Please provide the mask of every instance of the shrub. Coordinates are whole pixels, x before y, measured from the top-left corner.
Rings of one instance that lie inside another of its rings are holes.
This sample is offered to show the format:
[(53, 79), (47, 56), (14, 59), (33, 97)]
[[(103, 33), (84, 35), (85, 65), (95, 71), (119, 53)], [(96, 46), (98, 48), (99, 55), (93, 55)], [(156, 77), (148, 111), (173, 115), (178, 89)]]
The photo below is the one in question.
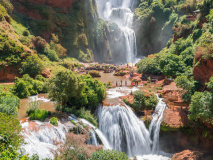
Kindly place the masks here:
[(8, 116), (7, 114), (3, 113), (0, 112), (0, 150), (0, 159), (14, 159), (18, 158), (19, 154), (18, 155), (18, 150), (23, 141), (22, 136), (20, 133), (21, 131), (21, 126), (19, 121), (15, 115)]
[(32, 113), (36, 111), (34, 110), (37, 110), (39, 106), (40, 106), (42, 102), (36, 101), (37, 100), (33, 100), (29, 102), (26, 106), (27, 109), (26, 112), (28, 115), (28, 116)]
[(29, 117), (31, 121), (32, 120), (37, 120), (44, 121), (48, 116), (48, 111), (39, 109), (36, 109), (34, 112), (30, 113)]
[(76, 124), (76, 122), (72, 120), (71, 119), (71, 124), (72, 122), (75, 126)]
[(32, 43), (33, 43), (37, 51), (41, 53), (44, 53), (45, 48), (47, 44), (46, 40), (42, 39), (41, 37), (37, 36), (38, 37), (33, 37), (32, 39)]
[(35, 80), (28, 75), (26, 74), (25, 76), (24, 74), (22, 78), (17, 78), (16, 76), (15, 81), (15, 83), (12, 89), (12, 92), (17, 96), (20, 98), (26, 98), (30, 96), (31, 95), (35, 95), (39, 93), (45, 93), (46, 90), (44, 86), (44, 82), (43, 81)]
[(57, 35), (53, 34), (52, 35), (52, 39), (50, 43), (51, 49), (55, 51), (59, 57), (65, 57), (66, 55), (67, 50), (60, 44), (59, 45), (59, 40)]
[(26, 37), (30, 35), (29, 31), (25, 30), (26, 31), (23, 31), (22, 35)]
[(22, 66), (19, 70), (21, 75), (22, 74), (29, 74), (29, 75), (34, 77), (42, 72), (42, 71), (44, 67), (43, 63), (40, 58), (36, 55), (35, 54), (31, 56), (28, 56), (26, 60), (23, 63), (22, 61)]
[(137, 65), (138, 69), (137, 71), (138, 73), (149, 74), (157, 75), (161, 74), (161, 72), (160, 68), (159, 63), (156, 57), (152, 57), (154, 58), (146, 58), (140, 61)]
[(0, 42), (1, 40), (0, 46), (0, 50), (1, 54), (0, 57), (0, 61), (4, 62), (8, 65), (15, 65), (20, 63), (21, 61), (21, 54), (24, 53), (24, 50), (22, 46), (21, 46), (16, 42), (10, 39), (9, 39), (8, 35), (5, 34), (0, 32)]
[(164, 88), (162, 87), (157, 87), (157, 90), (162, 90)]
[(48, 85), (48, 89), (49, 97), (59, 103), (59, 105), (67, 105), (68, 101), (73, 98), (74, 99), (75, 99), (81, 96), (85, 85), (82, 81), (79, 75), (78, 75), (74, 72), (66, 70), (67, 71), (61, 71), (59, 72), (49, 80)]
[(51, 49), (49, 45), (46, 45), (45, 49), (44, 50), (44, 54), (52, 61), (59, 61), (59, 58), (55, 50)]
[(13, 5), (11, 4), (9, 0), (0, 0), (0, 4), (6, 9), (8, 13), (12, 13), (13, 9)]
[(139, 90), (140, 91), (136, 91), (135, 90), (134, 95), (133, 107), (137, 109), (152, 109), (157, 105), (158, 101), (157, 96), (155, 94), (151, 93), (146, 93)]
[(184, 102), (189, 104), (191, 100), (191, 96), (195, 93), (196, 90), (199, 86), (198, 82), (193, 79), (193, 77), (188, 78), (187, 76), (183, 75), (179, 76), (175, 79), (175, 81), (177, 86), (183, 89), (183, 91), (181, 91), (182, 97), (182, 98), (184, 101)]
[(127, 160), (129, 159), (127, 155), (123, 152), (116, 151), (112, 150), (102, 150), (95, 152), (91, 154), (91, 160)]
[(55, 100), (59, 103), (59, 105), (72, 107), (73, 106), (79, 107), (85, 106), (91, 109), (95, 107), (102, 101), (105, 96), (105, 88), (103, 84), (96, 79), (94, 79), (90, 76), (88, 75), (84, 75), (80, 76), (75, 73), (71, 71), (59, 71), (55, 76), (50, 79), (48, 85), (49, 97)]
[(56, 117), (52, 117), (50, 120), (50, 123), (53, 125), (58, 126), (57, 118)]
[(98, 71), (92, 70), (94, 71), (89, 71), (89, 74), (93, 77), (101, 77), (100, 73)]
[(5, 92), (1, 92), (0, 95), (0, 112), (5, 113), (9, 116), (10, 115), (18, 115), (18, 109), (20, 106), (20, 99), (12, 94), (13, 93)]

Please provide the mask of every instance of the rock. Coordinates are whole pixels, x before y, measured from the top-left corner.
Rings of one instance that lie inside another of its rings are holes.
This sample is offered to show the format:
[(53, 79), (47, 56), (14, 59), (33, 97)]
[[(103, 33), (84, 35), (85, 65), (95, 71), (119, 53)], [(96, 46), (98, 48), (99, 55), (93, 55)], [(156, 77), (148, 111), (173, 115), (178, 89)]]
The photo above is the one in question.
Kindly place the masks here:
[(13, 82), (15, 79), (15, 77), (21, 77), (21, 75), (20, 75), (18, 70), (20, 66), (15, 66), (17, 67), (13, 66), (7, 66), (5, 67), (0, 69), (0, 81), (2, 81)]
[(200, 60), (200, 64), (202, 65), (196, 66), (194, 68), (193, 73), (194, 79), (200, 81), (204, 87), (205, 85), (205, 83), (209, 82), (210, 77), (213, 76), (213, 60)]
[(176, 153), (172, 158), (172, 160), (201, 160), (202, 158), (202, 156), (203, 154), (197, 151), (183, 150), (185, 151), (179, 152), (181, 153)]

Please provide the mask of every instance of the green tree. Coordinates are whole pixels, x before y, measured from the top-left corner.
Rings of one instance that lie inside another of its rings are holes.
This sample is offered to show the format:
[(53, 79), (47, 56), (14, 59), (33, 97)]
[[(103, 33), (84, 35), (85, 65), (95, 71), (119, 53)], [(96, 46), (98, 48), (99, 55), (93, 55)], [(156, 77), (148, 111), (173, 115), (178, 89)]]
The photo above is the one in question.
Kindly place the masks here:
[(40, 58), (36, 55), (35, 54), (31, 56), (28, 56), (24, 62), (22, 62), (22, 66), (19, 70), (21, 75), (22, 74), (29, 74), (29, 75), (34, 77), (42, 72), (42, 71), (44, 67), (44, 65)]
[(177, 86), (183, 89), (184, 90), (180, 91), (182, 95), (182, 99), (188, 104), (191, 102), (191, 98), (192, 96), (195, 92), (199, 85), (198, 82), (193, 79), (193, 77), (188, 78), (187, 76), (183, 75), (179, 76), (175, 79), (175, 81)]
[(137, 65), (138, 69), (137, 72), (139, 73), (146, 74), (150, 74), (157, 75), (161, 74), (161, 72), (160, 68), (159, 63), (156, 57), (152, 57), (154, 58), (146, 58), (140, 61)]
[(49, 80), (48, 86), (48, 90), (49, 96), (52, 100), (58, 101), (59, 105), (66, 105), (70, 99), (75, 98), (73, 99), (80, 97), (82, 94), (85, 84), (82, 80), (80, 76), (75, 73), (76, 72), (65, 70), (67, 71), (61, 71), (59, 72)]
[(144, 108), (153, 109), (155, 107), (158, 101), (157, 96), (152, 93), (149, 94), (141, 91), (139, 90), (140, 91), (135, 91), (134, 93), (134, 97), (133, 106), (138, 109), (146, 109)]

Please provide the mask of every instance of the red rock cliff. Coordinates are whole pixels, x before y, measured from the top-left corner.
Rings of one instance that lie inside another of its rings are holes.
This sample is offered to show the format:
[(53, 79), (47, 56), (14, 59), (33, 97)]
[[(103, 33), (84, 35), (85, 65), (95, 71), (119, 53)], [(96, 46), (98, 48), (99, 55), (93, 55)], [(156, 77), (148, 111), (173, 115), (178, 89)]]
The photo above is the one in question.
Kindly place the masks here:
[(201, 85), (205, 85), (205, 83), (209, 82), (210, 77), (213, 76), (213, 60), (200, 60), (200, 64), (199, 66), (195, 66), (193, 72), (194, 79), (199, 81), (203, 84)]

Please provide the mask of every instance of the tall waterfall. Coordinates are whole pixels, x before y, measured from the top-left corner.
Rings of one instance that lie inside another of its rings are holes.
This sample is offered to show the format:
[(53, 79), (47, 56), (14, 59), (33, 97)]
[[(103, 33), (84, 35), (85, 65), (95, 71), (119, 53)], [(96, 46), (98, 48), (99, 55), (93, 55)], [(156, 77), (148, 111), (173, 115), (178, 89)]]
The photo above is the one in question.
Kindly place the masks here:
[(156, 108), (149, 130), (146, 127), (143, 122), (139, 119), (137, 117), (131, 109), (131, 107), (118, 105), (109, 107), (106, 106), (99, 110), (99, 128), (107, 138), (111, 146), (114, 150), (118, 150), (127, 153), (127, 155), (131, 157), (131, 156), (136, 155), (136, 156), (152, 154), (158, 154), (158, 145), (160, 126), (161, 122), (163, 118), (163, 114), (166, 107), (166, 104), (159, 98), (159, 102)]
[(137, 53), (136, 38), (134, 30), (132, 28), (133, 22), (133, 18), (134, 14), (131, 10), (131, 7), (134, 1), (135, 0), (97, 0), (97, 3), (100, 17), (105, 20), (111, 22), (116, 23), (119, 27), (123, 33), (125, 38), (126, 48), (126, 52), (125, 54), (126, 58), (126, 62), (134, 63), (137, 55)]

